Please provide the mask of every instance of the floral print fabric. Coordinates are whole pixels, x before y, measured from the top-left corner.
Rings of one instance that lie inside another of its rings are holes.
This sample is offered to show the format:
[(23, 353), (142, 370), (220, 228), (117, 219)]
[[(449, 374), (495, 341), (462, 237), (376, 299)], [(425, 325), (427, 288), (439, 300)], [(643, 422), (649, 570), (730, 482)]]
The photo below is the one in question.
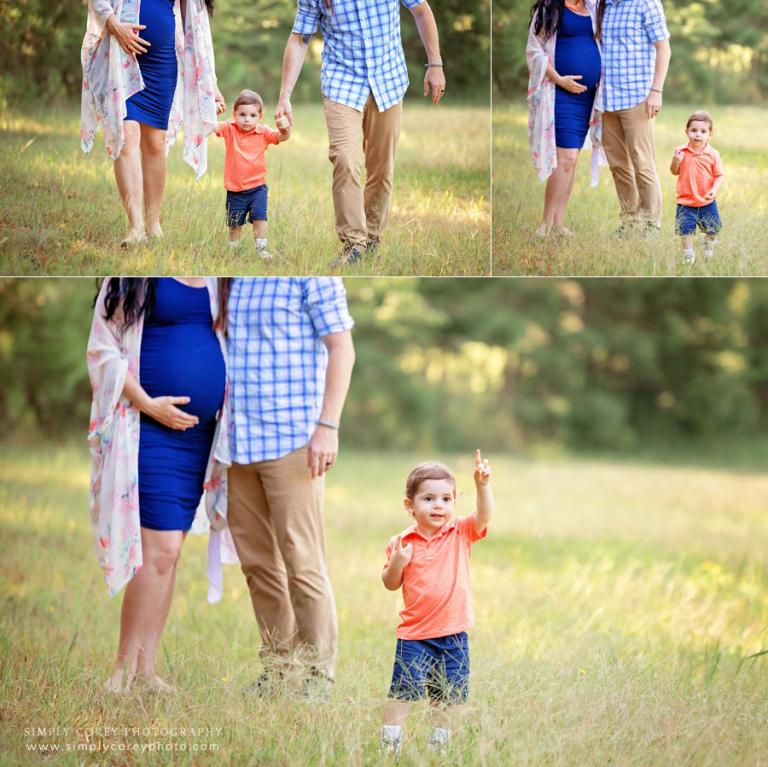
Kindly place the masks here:
[[(141, 530), (139, 512), (138, 465), (140, 410), (121, 394), (128, 371), (140, 382), (139, 365), (143, 324), (143, 318), (123, 331), (120, 310), (109, 322), (105, 318), (105, 299), (109, 277), (101, 288), (96, 304), (87, 350), (87, 363), (93, 394), (88, 440), (91, 458), (90, 515), (96, 550), (110, 596), (119, 592), (142, 567)], [(210, 528), (217, 533), (226, 527), (227, 503), (226, 469), (230, 465), (228, 430), (228, 405), (225, 399), (215, 433), (204, 480), (204, 502), (198, 510), (193, 526), (194, 533)], [(213, 318), (219, 314), (216, 281), (209, 279), (207, 284)], [(209, 551), (210, 559), (222, 561), (218, 550), (222, 537), (216, 533)], [(225, 359), (224, 337), (217, 333)]]
[[(547, 78), (546, 72), (548, 65), (554, 66), (554, 59), (557, 36), (556, 32), (549, 40), (544, 40), (535, 34), (533, 20), (529, 30), (526, 52), (526, 58), (529, 71), (529, 80), (527, 96), (529, 110), (528, 129), (529, 148), (533, 164), (540, 181), (546, 181), (557, 165), (555, 133), (555, 84)], [(602, 96), (602, 77), (597, 89), (590, 121), (589, 142), (593, 148), (591, 168), (591, 185), (596, 187), (598, 179), (598, 164), (607, 164), (601, 145), (602, 131), (602, 114), (600, 107)], [(596, 21), (596, 5), (587, 1), (594, 29)]]
[[(135, 55), (125, 53), (116, 40), (106, 31), (105, 22), (112, 13), (124, 23), (139, 23), (140, 0), (89, 0), (87, 27), (81, 50), (83, 77), (81, 107), (81, 147), (86, 154), (91, 151), (99, 124), (103, 128), (107, 152), (114, 161), (119, 157), (125, 141), (123, 123), (126, 113), (125, 101), (144, 87), (140, 69)], [(213, 50), (208, 13), (204, 0), (187, 0), (184, 24), (182, 24), (180, 0), (175, 0), (174, 9), (176, 20), (176, 49), (178, 65), (178, 79), (167, 132), (167, 148), (173, 144), (180, 128), (184, 128), (183, 159), (193, 168), (198, 180), (207, 170), (207, 137), (213, 130), (217, 121), (215, 100), (216, 82)]]

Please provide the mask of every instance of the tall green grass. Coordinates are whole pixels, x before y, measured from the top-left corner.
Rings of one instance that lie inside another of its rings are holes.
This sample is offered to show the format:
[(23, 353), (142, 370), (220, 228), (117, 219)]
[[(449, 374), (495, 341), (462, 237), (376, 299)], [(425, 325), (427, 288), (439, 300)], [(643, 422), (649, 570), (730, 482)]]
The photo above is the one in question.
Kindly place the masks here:
[[(335, 234), (327, 137), (321, 106), (296, 106), (294, 131), (290, 141), (267, 151), (269, 202), (269, 242), (276, 259), (264, 263), (250, 246), (234, 257), (228, 252), (223, 181), (223, 142), (213, 136), (209, 141), (209, 171), (199, 183), (182, 160), (180, 145), (172, 148), (163, 213), (165, 239), (125, 252), (118, 247), (126, 226), (109, 161), (99, 134), (91, 155), (83, 156), (79, 148), (78, 115), (71, 111), (34, 114), (8, 113), (0, 117), (0, 273), (16, 275), (145, 274), (323, 274), (341, 246)], [(385, 236), (376, 258), (368, 258), (344, 274), (487, 274), (490, 266), (489, 158), (490, 152), (489, 110), (477, 107), (430, 106), (410, 100), (404, 108), (395, 175), (393, 204)]]
[(566, 225), (577, 233), (574, 238), (536, 238), (534, 233), (540, 222), (543, 204), (544, 185), (537, 180), (528, 152), (526, 107), (521, 104), (497, 104), (493, 116), (493, 274), (540, 275), (693, 275), (746, 276), (768, 274), (768, 157), (762, 132), (768, 109), (756, 107), (708, 107), (716, 128), (711, 143), (720, 151), (727, 176), (717, 200), (724, 226), (714, 259), (703, 260), (701, 235), (697, 236), (698, 261), (693, 268), (682, 263), (679, 237), (674, 234), (676, 178), (668, 170), (674, 147), (685, 142), (684, 129), (687, 116), (701, 106), (665, 106), (656, 120), (656, 144), (657, 166), (663, 189), (662, 235), (654, 241), (620, 240), (613, 235), (619, 224), (619, 207), (609, 168), (601, 168), (599, 187), (589, 187), (589, 153), (581, 153), (575, 185), (566, 216)]
[[(471, 561), (476, 626), (471, 633), (472, 691), (446, 760), (427, 754), (428, 711), (415, 707), (401, 765), (626, 765), (712, 767), (764, 764), (768, 758), (767, 718), (768, 648), (768, 523), (764, 511), (768, 475), (721, 470), (563, 460), (531, 462), (492, 455), (497, 506), (489, 537), (476, 545)], [(225, 570), (225, 597), (216, 607), (205, 604), (205, 540), (193, 537), (185, 544), (173, 607), (161, 647), (159, 672), (179, 687), (177, 696), (161, 697), (138, 689), (122, 701), (99, 694), (116, 646), (120, 600), (108, 600), (91, 547), (87, 511), (87, 456), (83, 446), (31, 448), (11, 445), (0, 449), (0, 520), (4, 553), (0, 561), (3, 764), (87, 764), (386, 765), (377, 748), (377, 731), (391, 667), (399, 595), (385, 591), (379, 579), (387, 539), (408, 524), (400, 500), (404, 478), (415, 461), (429, 456), (345, 454), (327, 480), (326, 522), (329, 564), (337, 600), (340, 628), (338, 679), (329, 703), (321, 707), (284, 700), (265, 702), (245, 700), (240, 689), (259, 674), (258, 635), (243, 577), (235, 567)], [(94, 744), (159, 742), (188, 750), (134, 755), (98, 752), (42, 757), (28, 750), (33, 743)], [(467, 456), (441, 456), (459, 473), (459, 514), (472, 511), (471, 450)], [(35, 736), (30, 727), (71, 727), (71, 735)], [(121, 735), (87, 739), (87, 727), (116, 727)], [(161, 735), (171, 727), (209, 729), (201, 735)], [(124, 735), (124, 727), (158, 728), (160, 735)], [(215, 753), (191, 750), (216, 744)]]

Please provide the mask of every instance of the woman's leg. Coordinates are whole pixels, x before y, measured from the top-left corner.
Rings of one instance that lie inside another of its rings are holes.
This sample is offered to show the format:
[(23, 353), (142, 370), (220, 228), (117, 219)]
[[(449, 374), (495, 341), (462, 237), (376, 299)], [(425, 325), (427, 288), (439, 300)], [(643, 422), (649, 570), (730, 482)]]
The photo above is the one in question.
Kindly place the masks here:
[(169, 609), (173, 591), (176, 567), (184, 537), (182, 531), (159, 531), (141, 528), (143, 565), (140, 571), (127, 585), (122, 606), (119, 648), (112, 676), (106, 685), (113, 691), (128, 690), (137, 673), (154, 680), (154, 662), (156, 649)]
[(574, 182), (576, 165), (579, 153), (579, 149), (566, 149), (557, 147), (557, 166), (547, 181), (542, 222), (537, 232), (539, 235), (546, 236), (553, 228), (567, 231), (563, 225), (564, 215)]
[(141, 129), (138, 122), (131, 120), (124, 120), (125, 143), (119, 157), (114, 162), (114, 173), (120, 197), (128, 219), (129, 229), (123, 241), (124, 245), (140, 241), (145, 236), (142, 206), (142, 166), (140, 152)]
[(162, 236), (163, 232), (160, 225), (160, 211), (165, 187), (167, 170), (166, 141), (167, 131), (141, 124), (141, 163), (143, 174), (143, 182), (144, 202), (147, 233), (156, 236)]
[(153, 613), (143, 645), (140, 649), (137, 661), (137, 673), (161, 687), (170, 688), (156, 676), (154, 666), (157, 646), (168, 617), (174, 591), (177, 565), (183, 542), (186, 538), (187, 533), (179, 533), (179, 531), (165, 531), (165, 535), (169, 533), (174, 537), (162, 541), (163, 555), (168, 562), (172, 561), (169, 575), (164, 583), (165, 591), (162, 595), (158, 592), (156, 598), (160, 605), (158, 610)]

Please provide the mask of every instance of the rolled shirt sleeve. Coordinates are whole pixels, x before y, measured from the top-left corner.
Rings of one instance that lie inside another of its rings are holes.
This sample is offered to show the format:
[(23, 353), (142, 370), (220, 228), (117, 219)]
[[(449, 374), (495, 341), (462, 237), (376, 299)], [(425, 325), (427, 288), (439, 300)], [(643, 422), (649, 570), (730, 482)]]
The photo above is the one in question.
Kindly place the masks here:
[(653, 43), (668, 39), (670, 35), (668, 30), (664, 13), (660, 0), (647, 0), (643, 16), (643, 25), (649, 40)]
[(341, 278), (318, 277), (307, 279), (305, 286), (305, 304), (315, 331), (319, 337), (349, 330), (354, 326), (354, 321), (349, 312), (345, 289)]
[(319, 4), (323, 0), (298, 0), (297, 5), (297, 11), (292, 31), (292, 33), (302, 35), (313, 35), (317, 30), (322, 14)]
[(426, 0), (401, 0), (402, 5), (409, 10), (414, 8), (417, 6), (422, 4)]

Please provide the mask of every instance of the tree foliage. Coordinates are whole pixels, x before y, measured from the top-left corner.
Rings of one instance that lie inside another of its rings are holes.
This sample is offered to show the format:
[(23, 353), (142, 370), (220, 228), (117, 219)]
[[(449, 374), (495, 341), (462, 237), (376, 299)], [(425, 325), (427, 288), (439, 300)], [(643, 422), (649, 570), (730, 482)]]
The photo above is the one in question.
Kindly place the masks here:
[[(385, 279), (347, 280), (358, 357), (343, 425), (345, 445), (370, 448), (463, 450), (478, 443), (496, 451), (523, 449), (538, 441), (582, 449), (631, 450), (643, 444), (759, 433), (768, 419), (768, 285), (756, 280), (559, 280)], [(32, 426), (52, 435), (85, 431), (90, 400), (84, 354), (95, 286), (92, 280), (14, 280), (0, 281), (0, 423), (6, 432)]]
[[(6, 102), (16, 103), (53, 96), (71, 100), (79, 97), (81, 82), (80, 48), (85, 28), (87, 0), (60, 3), (53, 0), (0, 0), (0, 16), (5, 22), (4, 34), (0, 40), (0, 94)], [(276, 102), (279, 89), (283, 51), (292, 26), (296, 10), (295, 0), (254, 0), (248, 4), (234, 0), (217, 0), (212, 23), (217, 73), (222, 90), (231, 103), (239, 90), (249, 88), (259, 91), (269, 106)], [(446, 0), (433, 8), (438, 25), (450, 94), (487, 103), (490, 65), (490, 0)], [(424, 75), (425, 54), (411, 14), (402, 8), (401, 28), (414, 95), (420, 92)], [(319, 91), (319, 68), (322, 36), (318, 33), (314, 38), (295, 93), (295, 100), (317, 99)]]
[[(764, 99), (768, 90), (768, 10), (765, 0), (663, 0), (672, 49), (672, 59), (665, 89), (665, 98), (678, 102), (690, 102), (704, 105), (714, 103), (754, 103)], [(532, 2), (528, 0), (495, 0), (493, 8), (493, 79), (496, 90), (506, 98), (523, 98), (526, 92), (527, 70), (524, 55)]]

